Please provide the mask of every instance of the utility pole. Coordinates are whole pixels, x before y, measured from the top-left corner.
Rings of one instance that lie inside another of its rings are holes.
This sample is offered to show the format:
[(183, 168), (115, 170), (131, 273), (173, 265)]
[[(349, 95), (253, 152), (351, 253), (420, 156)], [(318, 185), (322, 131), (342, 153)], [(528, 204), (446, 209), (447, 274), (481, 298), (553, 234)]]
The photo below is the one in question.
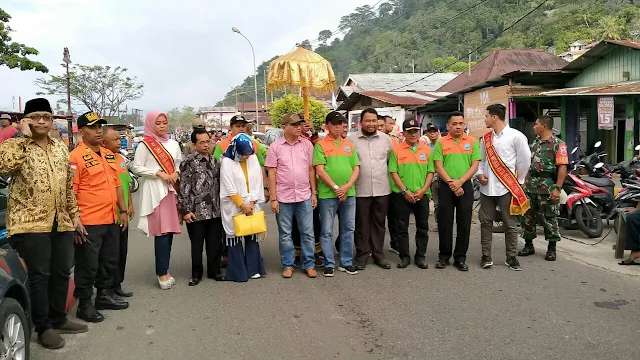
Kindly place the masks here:
[(73, 122), (73, 118), (71, 108), (70, 80), (69, 65), (71, 63), (69, 50), (66, 46), (63, 51), (63, 61), (66, 65), (66, 75), (67, 97), (67, 112), (66, 117), (67, 117), (69, 148), (69, 152), (74, 148), (73, 143), (73, 128), (72, 130)]
[(266, 107), (268, 103), (267, 94), (267, 74), (266, 69), (267, 68), (263, 69), (264, 77), (264, 91), (265, 107)]
[(412, 60), (412, 72), (415, 73), (415, 60)]

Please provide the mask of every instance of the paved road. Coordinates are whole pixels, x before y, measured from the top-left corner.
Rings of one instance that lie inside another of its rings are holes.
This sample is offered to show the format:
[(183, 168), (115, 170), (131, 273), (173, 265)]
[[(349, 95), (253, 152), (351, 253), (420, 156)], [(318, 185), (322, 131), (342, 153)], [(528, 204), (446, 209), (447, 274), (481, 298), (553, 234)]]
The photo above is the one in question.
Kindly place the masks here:
[[(136, 293), (128, 310), (105, 312), (106, 321), (91, 325), (89, 334), (65, 335), (67, 346), (59, 351), (47, 351), (33, 343), (33, 360), (68, 359), (130, 359), (141, 360), (180, 359), (526, 359), (637, 359), (640, 340), (640, 278), (609, 272), (560, 257), (556, 263), (545, 262), (542, 254), (521, 260), (525, 271), (515, 272), (501, 265), (485, 271), (479, 268), (479, 227), (474, 225), (469, 261), (471, 272), (462, 273), (453, 268), (436, 271), (437, 234), (430, 233), (428, 252), (429, 270), (421, 270), (414, 266), (401, 270), (395, 268), (396, 255), (389, 252), (388, 257), (394, 264), (394, 269), (384, 270), (371, 266), (356, 276), (339, 273), (333, 278), (308, 279), (299, 271), (289, 280), (281, 279), (275, 222), (271, 221), (269, 237), (261, 249), (269, 276), (243, 284), (205, 281), (196, 287), (187, 287), (190, 270), (189, 241), (185, 234), (174, 239), (172, 273), (179, 283), (169, 291), (160, 291), (155, 280), (152, 242), (136, 230), (131, 233), (127, 287)], [(494, 261), (504, 262), (504, 236), (495, 234)]]

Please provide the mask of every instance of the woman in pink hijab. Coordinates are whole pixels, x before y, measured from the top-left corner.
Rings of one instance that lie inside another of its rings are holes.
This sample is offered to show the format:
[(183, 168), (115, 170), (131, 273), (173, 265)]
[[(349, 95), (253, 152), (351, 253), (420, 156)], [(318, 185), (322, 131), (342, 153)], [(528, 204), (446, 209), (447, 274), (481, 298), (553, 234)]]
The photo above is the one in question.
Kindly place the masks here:
[(169, 274), (169, 266), (173, 235), (181, 233), (181, 226), (178, 213), (176, 197), (176, 189), (178, 189), (179, 167), (182, 160), (182, 154), (179, 144), (168, 137), (168, 119), (166, 114), (159, 111), (151, 111), (146, 115), (144, 127), (144, 139), (137, 148), (131, 168), (133, 172), (142, 178), (140, 206), (139, 214), (141, 218), (138, 227), (148, 235), (154, 237), (156, 268), (156, 273), (160, 289), (170, 289), (175, 283), (175, 279)]

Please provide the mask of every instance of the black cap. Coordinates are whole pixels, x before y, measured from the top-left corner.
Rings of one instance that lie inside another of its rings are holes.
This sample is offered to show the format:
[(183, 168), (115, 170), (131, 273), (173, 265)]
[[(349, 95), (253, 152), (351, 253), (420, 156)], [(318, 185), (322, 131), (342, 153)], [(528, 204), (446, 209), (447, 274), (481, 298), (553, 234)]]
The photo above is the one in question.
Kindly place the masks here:
[(242, 122), (249, 123), (249, 122), (244, 116), (240, 115), (234, 115), (230, 120), (230, 125), (232, 125), (237, 122)]
[(426, 130), (429, 131), (438, 131), (438, 128), (432, 123), (428, 123), (426, 126)]
[(34, 112), (46, 112), (53, 113), (50, 104), (48, 100), (44, 98), (38, 98), (29, 100), (25, 103), (24, 116)]
[(403, 131), (414, 130), (420, 130), (420, 124), (415, 120), (412, 119), (408, 119), (403, 122), (403, 127), (402, 125)]
[(106, 120), (100, 118), (100, 116), (96, 113), (92, 111), (83, 114), (78, 117), (77, 122), (78, 129), (80, 129), (86, 126), (90, 126), (96, 124), (100, 124), (102, 125), (107, 124)]
[(340, 113), (336, 111), (331, 111), (333, 112), (328, 113), (325, 119), (325, 123), (328, 124), (338, 125), (339, 124), (347, 123), (347, 119)]

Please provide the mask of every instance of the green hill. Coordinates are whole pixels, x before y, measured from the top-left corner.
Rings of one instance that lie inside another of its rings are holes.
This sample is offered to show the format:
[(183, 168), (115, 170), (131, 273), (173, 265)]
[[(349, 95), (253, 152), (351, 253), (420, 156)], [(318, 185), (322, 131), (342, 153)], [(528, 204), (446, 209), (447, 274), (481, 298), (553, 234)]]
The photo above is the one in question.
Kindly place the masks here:
[[(349, 73), (376, 72), (435, 72), (450, 64), (448, 71), (460, 71), (467, 67), (468, 53), (488, 42), (485, 46), (471, 55), (472, 62), (478, 60), (495, 48), (532, 48), (549, 49), (557, 54), (566, 51), (571, 43), (578, 40), (587, 42), (605, 39), (640, 39), (640, 1), (628, 0), (529, 0), (391, 0), (370, 6), (361, 6), (353, 13), (342, 16), (338, 30), (322, 30), (316, 39), (299, 39), (303, 45), (312, 48), (331, 62), (339, 82), (343, 81)], [(249, 75), (238, 89), (240, 101), (253, 101), (253, 79)], [(263, 84), (263, 68), (267, 68), (270, 60), (260, 65), (258, 72), (258, 84)], [(513, 27), (505, 31), (515, 22), (543, 2), (542, 6)], [(228, 93), (223, 101), (227, 104), (235, 104), (235, 91)]]

